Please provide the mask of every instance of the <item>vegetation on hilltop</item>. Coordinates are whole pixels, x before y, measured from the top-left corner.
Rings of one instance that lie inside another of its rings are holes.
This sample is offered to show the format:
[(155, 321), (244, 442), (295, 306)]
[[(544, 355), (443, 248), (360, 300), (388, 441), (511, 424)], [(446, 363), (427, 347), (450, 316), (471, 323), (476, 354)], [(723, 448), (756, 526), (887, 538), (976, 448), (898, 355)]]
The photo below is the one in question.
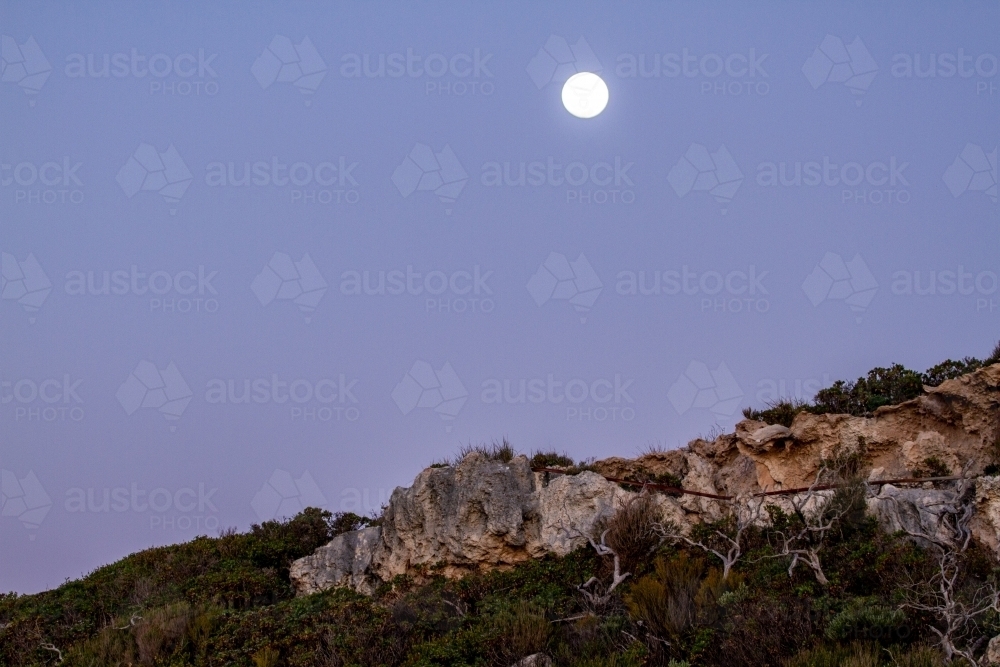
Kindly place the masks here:
[(745, 408), (742, 413), (746, 418), (790, 427), (795, 415), (803, 411), (815, 414), (849, 414), (855, 416), (871, 416), (879, 407), (898, 404), (925, 394), (925, 386), (933, 387), (986, 366), (1000, 362), (1000, 341), (989, 356), (982, 360), (972, 357), (966, 357), (958, 361), (949, 359), (933, 366), (921, 374), (897, 363), (886, 368), (878, 367), (854, 381), (838, 380), (829, 387), (819, 390), (811, 402), (792, 399), (780, 399), (763, 409)]

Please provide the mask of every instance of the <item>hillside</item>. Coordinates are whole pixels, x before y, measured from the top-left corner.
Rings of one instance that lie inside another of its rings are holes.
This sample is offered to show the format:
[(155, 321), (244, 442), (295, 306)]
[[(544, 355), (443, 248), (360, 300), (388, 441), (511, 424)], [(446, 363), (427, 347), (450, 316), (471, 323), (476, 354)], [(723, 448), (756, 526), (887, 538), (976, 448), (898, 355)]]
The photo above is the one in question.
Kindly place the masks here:
[(42, 594), (0, 596), (0, 665), (253, 665), (258, 667), (348, 665), (738, 665), (938, 665), (1000, 656), (1000, 606), (997, 590), (1000, 490), (1000, 353), (987, 358), (944, 362), (920, 374), (895, 365), (821, 391), (812, 404), (785, 402), (747, 413), (734, 432), (672, 451), (650, 451), (637, 458), (576, 462), (556, 452), (520, 456), (508, 443), (470, 448), (421, 472), (410, 488), (397, 489), (381, 517), (362, 517), (310, 509), (291, 519), (141, 552)]

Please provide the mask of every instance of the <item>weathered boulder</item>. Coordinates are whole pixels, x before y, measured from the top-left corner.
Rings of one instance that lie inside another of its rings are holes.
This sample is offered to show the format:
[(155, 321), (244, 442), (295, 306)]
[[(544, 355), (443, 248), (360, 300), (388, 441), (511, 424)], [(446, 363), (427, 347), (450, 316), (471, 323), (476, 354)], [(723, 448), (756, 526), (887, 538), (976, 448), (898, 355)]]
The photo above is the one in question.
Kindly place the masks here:
[(941, 522), (943, 505), (951, 499), (947, 490), (915, 488), (899, 488), (890, 484), (882, 485), (879, 493), (869, 498), (867, 502), (868, 510), (887, 532), (903, 531), (909, 534), (926, 535), (933, 536), (943, 542), (948, 542), (950, 535)]
[(290, 577), (298, 593), (305, 595), (335, 587), (346, 586), (363, 593), (370, 594), (374, 591), (377, 582), (369, 570), (372, 558), (381, 539), (381, 527), (371, 527), (338, 535), (329, 543), (319, 548), (311, 555), (293, 562), (290, 569)]
[(382, 538), (374, 558), (373, 569), (383, 580), (434, 565), (443, 565), (443, 574), (449, 577), (470, 570), (512, 565), (533, 558), (528, 546), (538, 542), (539, 526), (534, 475), (525, 456), (517, 457), (508, 463), (490, 460), (480, 453), (473, 452), (457, 465), (425, 469), (419, 474), (411, 487), (395, 489), (383, 518)]
[(537, 653), (526, 657), (515, 663), (510, 667), (552, 667), (553, 663), (551, 659), (546, 655), (542, 653)]
[(1000, 664), (1000, 635), (994, 637), (989, 641), (985, 657), (987, 665)]
[(625, 490), (593, 472), (584, 472), (577, 475), (563, 475), (554, 477), (548, 484), (538, 489), (537, 502), (540, 529), (537, 542), (530, 546), (533, 557), (540, 557), (548, 553), (564, 556), (586, 543), (586, 536), (592, 534), (595, 523), (612, 515), (618, 507), (634, 494)]
[(620, 457), (612, 457), (594, 462), (592, 468), (601, 475), (622, 479), (649, 476), (671, 475), (681, 479), (688, 473), (688, 463), (684, 451), (678, 450), (648, 452), (634, 459), (628, 459)]

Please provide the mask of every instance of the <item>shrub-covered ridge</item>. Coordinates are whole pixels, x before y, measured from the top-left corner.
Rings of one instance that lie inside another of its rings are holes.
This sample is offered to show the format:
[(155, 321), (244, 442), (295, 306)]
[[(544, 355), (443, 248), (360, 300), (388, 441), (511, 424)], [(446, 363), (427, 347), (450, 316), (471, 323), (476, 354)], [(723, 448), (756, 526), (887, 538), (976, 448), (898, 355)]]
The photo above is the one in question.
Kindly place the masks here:
[[(460, 579), (445, 579), (436, 565), (384, 583), (369, 597), (341, 588), (296, 598), (289, 578), (289, 565), (341, 533), (379, 523), (380, 519), (309, 509), (289, 520), (265, 522), (240, 535), (234, 531), (137, 553), (43, 594), (0, 596), (0, 665), (237, 665), (244, 666), (405, 665), (511, 665), (529, 655), (542, 654), (558, 665), (921, 665), (962, 664), (964, 654), (984, 659), (988, 639), (1000, 634), (999, 569), (995, 554), (975, 541), (885, 532), (867, 510), (867, 471), (857, 453), (822, 463), (823, 483), (835, 482), (836, 489), (766, 507), (750, 496), (720, 502), (721, 519), (697, 525), (684, 535), (655, 511), (663, 499), (650, 489), (632, 497), (592, 530), (590, 543), (562, 558), (548, 556), (499, 571), (472, 573)], [(967, 536), (976, 482), (965, 479), (936, 483), (937, 502), (945, 507), (951, 533)], [(892, 387), (911, 387), (909, 373), (890, 369), (870, 372), (857, 396), (902, 396)], [(592, 466), (555, 453), (537, 453), (531, 464), (575, 474)], [(509, 442), (465, 450), (504, 464), (516, 455)], [(941, 377), (986, 363), (968, 360), (937, 365), (922, 376)], [(635, 481), (664, 481), (639, 475)]]

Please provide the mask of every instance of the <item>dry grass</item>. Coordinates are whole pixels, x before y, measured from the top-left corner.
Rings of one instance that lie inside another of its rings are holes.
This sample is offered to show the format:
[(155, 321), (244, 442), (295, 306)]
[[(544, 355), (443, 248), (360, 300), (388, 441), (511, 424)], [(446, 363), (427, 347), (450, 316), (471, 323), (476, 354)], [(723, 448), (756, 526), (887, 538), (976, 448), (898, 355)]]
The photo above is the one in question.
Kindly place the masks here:
[(622, 504), (612, 516), (597, 526), (598, 536), (606, 530), (605, 542), (619, 557), (623, 572), (632, 572), (642, 562), (649, 558), (652, 553), (661, 543), (661, 537), (653, 528), (662, 518), (654, 495), (649, 493), (641, 493), (630, 498)]

